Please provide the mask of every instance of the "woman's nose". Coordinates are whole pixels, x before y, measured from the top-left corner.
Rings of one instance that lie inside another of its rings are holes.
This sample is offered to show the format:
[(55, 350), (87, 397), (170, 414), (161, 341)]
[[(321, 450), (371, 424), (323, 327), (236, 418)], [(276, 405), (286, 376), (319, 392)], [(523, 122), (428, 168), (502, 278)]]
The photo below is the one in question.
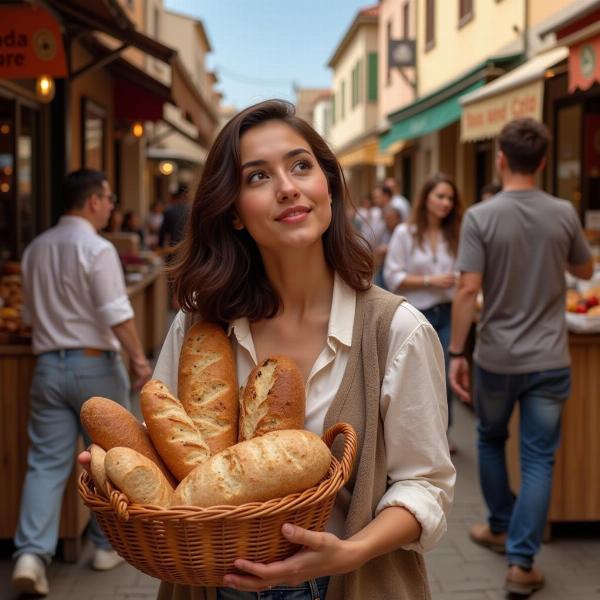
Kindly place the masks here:
[(281, 202), (299, 197), (299, 192), (296, 186), (293, 181), (288, 175), (283, 175), (278, 178), (277, 200)]

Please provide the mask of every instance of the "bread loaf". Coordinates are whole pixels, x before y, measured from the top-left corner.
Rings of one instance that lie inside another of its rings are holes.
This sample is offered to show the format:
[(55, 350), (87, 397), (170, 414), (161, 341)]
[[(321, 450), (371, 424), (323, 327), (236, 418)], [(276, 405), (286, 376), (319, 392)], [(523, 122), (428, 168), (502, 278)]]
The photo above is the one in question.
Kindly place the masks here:
[(275, 356), (266, 359), (253, 369), (249, 376), (240, 401), (239, 441), (244, 441), (271, 431), (285, 429), (300, 429), (304, 428), (305, 400), (304, 383), (302, 375), (295, 362), (284, 356)]
[(178, 380), (178, 396), (184, 408), (213, 454), (222, 450), (236, 443), (238, 422), (239, 407), (236, 372), (233, 352), (228, 338), (224, 331), (217, 325), (205, 322), (199, 322), (192, 326), (186, 334), (180, 354)]
[(167, 507), (170, 505), (174, 489), (154, 462), (131, 448), (121, 447), (116, 447), (111, 449), (106, 453), (105, 462), (106, 475), (115, 486), (126, 495), (131, 502)]
[(182, 479), (199, 464), (209, 458), (210, 452), (190, 417), (186, 413), (180, 401), (172, 395), (164, 384), (157, 380), (149, 380), (141, 390), (140, 399), (141, 410), (151, 439), (163, 460), (178, 480)]
[(90, 473), (95, 485), (97, 492), (106, 497), (107, 496), (106, 485), (106, 475), (104, 462), (105, 460), (106, 452), (101, 447), (96, 444), (91, 444), (88, 450), (91, 454)]
[(114, 401), (100, 397), (92, 397), (83, 404), (80, 413), (81, 421), (91, 440), (106, 451), (116, 447), (127, 447), (135, 450), (155, 462), (165, 476), (173, 484), (177, 483), (158, 454), (153, 445), (146, 429), (129, 411)]
[(213, 456), (190, 473), (178, 486), (172, 500), (172, 505), (193, 505), (201, 507), (220, 505), (238, 505), (250, 502), (267, 500), (306, 490), (318, 483), (327, 472), (331, 459), (329, 448), (317, 435), (305, 430), (283, 430), (269, 433), (237, 444)]

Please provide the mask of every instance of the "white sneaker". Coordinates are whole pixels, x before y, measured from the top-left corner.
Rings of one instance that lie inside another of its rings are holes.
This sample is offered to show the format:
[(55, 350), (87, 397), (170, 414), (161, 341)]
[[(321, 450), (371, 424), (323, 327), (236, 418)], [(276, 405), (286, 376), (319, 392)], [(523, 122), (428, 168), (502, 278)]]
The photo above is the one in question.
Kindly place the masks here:
[(46, 566), (43, 560), (39, 556), (29, 553), (24, 553), (18, 557), (12, 575), (12, 583), (15, 589), (23, 594), (32, 594), (46, 596), (49, 592), (49, 587), (46, 575)]
[(92, 567), (94, 570), (107, 571), (112, 569), (125, 561), (116, 551), (97, 548), (95, 551), (92, 563)]

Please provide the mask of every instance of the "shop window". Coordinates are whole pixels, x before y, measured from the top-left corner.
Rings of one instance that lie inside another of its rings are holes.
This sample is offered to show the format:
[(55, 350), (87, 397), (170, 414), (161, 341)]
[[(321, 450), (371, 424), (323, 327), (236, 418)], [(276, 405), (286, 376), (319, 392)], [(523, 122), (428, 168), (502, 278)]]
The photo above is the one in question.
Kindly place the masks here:
[(16, 204), (15, 181), (14, 146), (14, 103), (9, 100), (0, 99), (0, 261), (4, 259), (16, 258)]
[(429, 50), (435, 46), (435, 0), (426, 0), (425, 11), (426, 9), (425, 22), (425, 51)]
[(459, 15), (458, 24), (459, 28), (466, 24), (474, 18), (474, 13), (473, 0), (459, 0)]
[(581, 178), (581, 134), (582, 104), (574, 104), (574, 105), (559, 107), (557, 115), (555, 147), (556, 157), (556, 196), (570, 200), (575, 206), (580, 214), (582, 193)]
[(106, 165), (106, 111), (101, 107), (85, 97), (82, 101), (82, 128), (81, 161), (82, 167), (99, 170), (104, 172)]

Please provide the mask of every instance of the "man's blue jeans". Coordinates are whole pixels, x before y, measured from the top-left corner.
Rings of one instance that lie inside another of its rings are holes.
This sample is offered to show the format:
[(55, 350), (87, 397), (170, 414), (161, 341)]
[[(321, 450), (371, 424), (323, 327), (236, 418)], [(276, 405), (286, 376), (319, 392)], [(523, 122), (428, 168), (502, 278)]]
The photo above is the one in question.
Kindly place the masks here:
[[(37, 554), (48, 563), (53, 555), (57, 544), (61, 502), (65, 486), (72, 469), (78, 436), (83, 433), (86, 444), (91, 442), (80, 424), (79, 415), (81, 406), (90, 396), (101, 396), (114, 400), (129, 409), (129, 379), (120, 356), (114, 352), (104, 352), (98, 357), (85, 356), (83, 350), (61, 350), (40, 355), (37, 360), (30, 392), (30, 413), (28, 427), (30, 444), (28, 456), (28, 468), (23, 488), (19, 520), (14, 542), (17, 549), (15, 557), (25, 553)], [(92, 518), (90, 526), (90, 536), (96, 546), (107, 550), (111, 547), (98, 526), (96, 519)]]
[(268, 590), (259, 593), (238, 591), (230, 588), (217, 588), (217, 600), (324, 600), (329, 580), (329, 577), (322, 577), (315, 580), (311, 580), (295, 586), (278, 586)]
[[(508, 532), (506, 549), (508, 562), (526, 568), (530, 568), (540, 547), (550, 501), (554, 458), (560, 439), (561, 416), (564, 403), (570, 393), (570, 369), (566, 368), (519, 374), (500, 374), (489, 372), (476, 365), (475, 373), (476, 407), (478, 422), (479, 474), (483, 494), (489, 510), (488, 521), (493, 533)], [(518, 497), (514, 498), (509, 486), (505, 457), (505, 446), (510, 418), (517, 401), (520, 409), (520, 442), (521, 484)]]

